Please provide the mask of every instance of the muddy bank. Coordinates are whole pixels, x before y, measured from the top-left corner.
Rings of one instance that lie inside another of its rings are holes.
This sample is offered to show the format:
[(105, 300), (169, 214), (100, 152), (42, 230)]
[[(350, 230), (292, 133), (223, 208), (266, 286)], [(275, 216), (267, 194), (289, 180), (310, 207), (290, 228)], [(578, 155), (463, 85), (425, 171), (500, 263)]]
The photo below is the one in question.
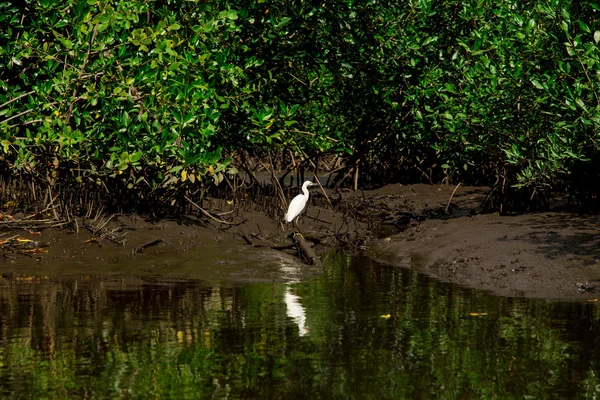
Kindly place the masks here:
[(302, 280), (322, 272), (319, 267), (306, 265), (291, 253), (245, 245), (236, 234), (187, 220), (172, 220), (150, 221), (140, 217), (116, 216), (106, 226), (118, 230), (119, 234), (118, 244), (105, 239), (96, 241), (91, 233), (81, 228), (78, 234), (69, 229), (46, 229), (36, 232), (26, 230), (6, 232), (4, 237), (17, 234), (23, 239), (44, 242), (44, 251), (28, 254), (6, 251), (0, 261), (0, 274), (5, 278), (29, 276), (46, 277), (83, 275), (120, 277), (141, 276), (147, 278), (194, 279), (231, 284), (253, 282), (286, 282)]
[[(137, 215), (97, 214), (88, 218), (54, 219), (52, 211), (30, 214), (0, 209), (0, 274), (7, 278), (16, 277), (50, 277), (64, 275), (97, 275), (179, 279), (195, 279), (232, 284), (255, 282), (291, 282), (303, 280), (322, 272), (321, 265), (308, 265), (293, 245), (295, 240), (290, 235), (299, 229), (281, 223), (282, 211), (275, 197), (246, 197), (236, 203), (226, 198), (204, 199), (199, 215), (184, 215), (176, 219), (154, 219)], [(312, 193), (311, 202), (300, 220), (299, 230), (313, 246), (310, 250), (317, 259), (326, 257), (331, 250), (342, 243), (354, 245), (362, 244), (368, 235), (366, 225), (333, 210), (331, 199), (317, 190)], [(61, 228), (46, 228), (55, 221)]]
[[(600, 216), (564, 212), (554, 212), (506, 216), (478, 213), (487, 193), (487, 188), (419, 185), (390, 185), (373, 191), (328, 191), (328, 197), (318, 191), (312, 192), (310, 205), (300, 222), (300, 230), (315, 246), (317, 253), (324, 258), (335, 246), (347, 245), (350, 252), (364, 252), (375, 260), (395, 266), (406, 267), (460, 285), (488, 290), (501, 295), (584, 300), (600, 297)], [(321, 272), (321, 267), (305, 265), (291, 245), (290, 228), (281, 225), (277, 208), (250, 199), (234, 207), (227, 199), (204, 202), (203, 206), (214, 215), (224, 215), (231, 224), (223, 224), (209, 218), (186, 217), (176, 220), (150, 220), (137, 216), (115, 215), (106, 225), (105, 231), (117, 231), (117, 240), (97, 239), (98, 235), (83, 228), (83, 220), (78, 234), (72, 229), (20, 229), (2, 233), (0, 240), (11, 235), (45, 243), (44, 252), (20, 255), (5, 249), (0, 261), (0, 274), (9, 277), (16, 273), (25, 276), (93, 275), (164, 277), (179, 279), (197, 279), (231, 283), (303, 280)]]
[[(405, 231), (369, 242), (367, 253), (371, 258), (393, 265), (412, 268), (420, 272), (461, 285), (487, 290), (501, 295), (580, 300), (592, 300), (600, 296), (600, 216), (579, 214), (571, 212), (553, 212), (506, 216), (495, 214), (476, 215), (480, 203), (485, 196), (485, 191), (478, 188), (459, 188), (453, 197), (452, 204), (453, 214), (446, 217), (440, 214), (430, 219), (410, 222)], [(421, 193), (403, 188), (386, 188), (388, 199), (397, 203), (403, 201), (417, 215), (431, 213), (447, 206), (448, 198), (441, 194), (448, 195), (452, 188), (421, 188)]]

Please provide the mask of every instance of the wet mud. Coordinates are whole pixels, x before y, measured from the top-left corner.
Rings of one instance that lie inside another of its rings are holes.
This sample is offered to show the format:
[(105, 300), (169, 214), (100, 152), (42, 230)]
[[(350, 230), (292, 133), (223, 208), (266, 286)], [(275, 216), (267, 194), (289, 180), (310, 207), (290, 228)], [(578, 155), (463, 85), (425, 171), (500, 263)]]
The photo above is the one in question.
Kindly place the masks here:
[(411, 212), (413, 216), (427, 216), (420, 220), (412, 218), (405, 230), (370, 242), (367, 253), (371, 258), (392, 265), (411, 268), (439, 279), (461, 285), (487, 290), (500, 295), (573, 300), (595, 301), (600, 295), (600, 215), (569, 212), (550, 212), (503, 216), (497, 214), (477, 214), (487, 192), (485, 188), (461, 187), (455, 192), (448, 213), (444, 214), (453, 187), (421, 187), (382, 188), (387, 194), (387, 202), (403, 203)]
[[(330, 191), (327, 197), (314, 191), (306, 214), (300, 219), (299, 228), (305, 239), (315, 244), (314, 250), (322, 259), (338, 246), (345, 246), (347, 251), (365, 253), (374, 260), (396, 267), (411, 268), (434, 277), (460, 285), (487, 290), (500, 295), (592, 301), (600, 296), (600, 216), (557, 211), (506, 216), (480, 213), (488, 188), (420, 185), (390, 185), (373, 191)], [(206, 207), (216, 214), (227, 215), (231, 225), (225, 225), (209, 219), (185, 218), (174, 220), (151, 220), (139, 216), (115, 215), (106, 225), (107, 230), (118, 232), (118, 240), (97, 239), (91, 231), (80, 228), (77, 234), (72, 228), (22, 229), (2, 232), (0, 239), (17, 235), (22, 239), (44, 243), (43, 250), (27, 254), (4, 248), (0, 263), (0, 273), (4, 279), (34, 277), (38, 278), (78, 275), (187, 279), (195, 279), (233, 284), (249, 282), (290, 282), (303, 280), (322, 272), (320, 265), (306, 265), (292, 245), (291, 226), (284, 226), (274, 212), (265, 212), (260, 202), (250, 202), (240, 207), (228, 207), (228, 202), (218, 201)]]
[(140, 276), (150, 279), (156, 278), (189, 279), (226, 283), (269, 282), (286, 282), (302, 280), (321, 272), (318, 267), (307, 266), (292, 254), (271, 249), (248, 246), (236, 235), (229, 232), (187, 221), (166, 220), (149, 221), (139, 217), (117, 216), (108, 225), (113, 229), (118, 228), (123, 245), (118, 245), (108, 240), (92, 241), (93, 235), (85, 230), (76, 233), (63, 229), (45, 229), (40, 232), (18, 231), (20, 238), (46, 241), (45, 252), (28, 255), (5, 252), (0, 262), (0, 273), (4, 278), (73, 276), (80, 275), (122, 277)]

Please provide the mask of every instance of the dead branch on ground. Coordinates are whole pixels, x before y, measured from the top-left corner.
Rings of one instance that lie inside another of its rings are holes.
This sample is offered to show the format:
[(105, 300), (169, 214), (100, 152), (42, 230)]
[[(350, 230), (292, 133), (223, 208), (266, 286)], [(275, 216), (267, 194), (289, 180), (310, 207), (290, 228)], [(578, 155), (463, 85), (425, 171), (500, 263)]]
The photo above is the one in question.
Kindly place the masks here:
[(119, 226), (110, 230), (106, 227), (115, 215), (114, 213), (106, 219), (100, 209), (92, 222), (84, 224), (85, 228), (92, 233), (92, 237), (84, 242), (87, 243), (96, 242), (100, 246), (102, 245), (102, 241), (106, 239), (120, 246), (124, 247), (128, 239), (124, 239), (127, 233), (120, 233), (123, 229)]

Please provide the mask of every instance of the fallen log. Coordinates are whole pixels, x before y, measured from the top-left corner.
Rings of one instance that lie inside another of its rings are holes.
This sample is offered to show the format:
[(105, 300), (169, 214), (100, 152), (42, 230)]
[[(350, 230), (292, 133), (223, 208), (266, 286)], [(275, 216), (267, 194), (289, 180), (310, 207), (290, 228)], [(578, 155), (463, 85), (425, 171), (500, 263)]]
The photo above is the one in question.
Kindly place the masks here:
[(299, 256), (307, 265), (322, 265), (321, 261), (313, 249), (313, 243), (307, 240), (300, 234), (292, 234), (288, 236), (292, 240), (292, 244), (282, 245), (267, 244), (255, 243), (247, 234), (242, 234), (241, 236), (246, 243), (251, 246), (256, 247), (270, 248), (271, 249), (280, 251), (289, 250), (295, 248), (297, 251)]
[(296, 246), (296, 247), (302, 259), (303, 258), (307, 264), (312, 265), (320, 265), (322, 264), (320, 259), (316, 253), (313, 249), (311, 245), (312, 243), (305, 240), (303, 236), (299, 234), (295, 234), (297, 235), (292, 236), (292, 240)]

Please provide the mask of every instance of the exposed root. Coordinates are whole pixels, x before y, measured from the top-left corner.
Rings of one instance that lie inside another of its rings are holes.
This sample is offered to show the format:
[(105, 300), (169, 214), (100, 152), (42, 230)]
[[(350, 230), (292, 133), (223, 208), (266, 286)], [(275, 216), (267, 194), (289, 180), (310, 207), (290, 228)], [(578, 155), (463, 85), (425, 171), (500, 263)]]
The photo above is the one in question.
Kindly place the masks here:
[(463, 183), (459, 182), (456, 186), (455, 188), (451, 194), (450, 199), (449, 197), (448, 203), (445, 209), (445, 212), (448, 213), (449, 208), (451, 204), (452, 199), (454, 195), (458, 189), (461, 185)]
[[(115, 215), (113, 214), (107, 218), (104, 218), (100, 210), (90, 225), (85, 223), (84, 227), (92, 233), (92, 237), (84, 242), (87, 243), (96, 242), (100, 246), (102, 245), (102, 241), (106, 239), (120, 246), (124, 247), (127, 240), (123, 238), (126, 236), (127, 232), (120, 234), (122, 230), (121, 226), (111, 229), (105, 228)], [(94, 226), (93, 223), (97, 223)]]
[(16, 218), (12, 215), (0, 213), (0, 230), (21, 230), (38, 231), (45, 228), (64, 227), (74, 224), (74, 220), (72, 216), (69, 212), (63, 211), (63, 207), (57, 204), (51, 203), (45, 207), (42, 211), (36, 212), (22, 218)]
[(234, 225), (232, 226), (238, 225), (244, 222), (244, 221), (237, 223), (230, 222), (214, 216), (194, 202), (188, 197), (184, 196), (187, 201), (191, 204), (199, 211), (204, 215), (214, 221), (221, 224), (230, 225)]

